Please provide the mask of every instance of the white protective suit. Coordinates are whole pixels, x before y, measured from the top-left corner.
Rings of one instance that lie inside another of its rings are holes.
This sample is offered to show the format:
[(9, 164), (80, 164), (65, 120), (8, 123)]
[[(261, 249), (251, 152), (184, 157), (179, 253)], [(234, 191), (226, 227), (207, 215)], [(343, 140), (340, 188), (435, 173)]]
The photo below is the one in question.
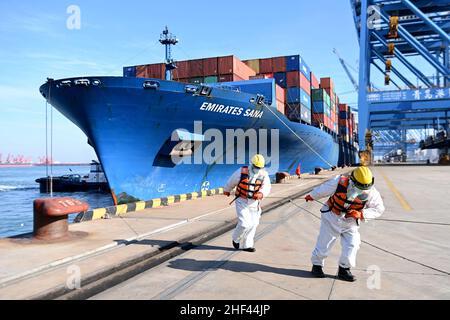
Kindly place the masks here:
[[(342, 251), (339, 261), (339, 265), (344, 268), (350, 268), (356, 266), (356, 256), (361, 243), (358, 224), (354, 218), (345, 218), (345, 214), (339, 216), (329, 210), (328, 206), (324, 205), (322, 209), (322, 218), (320, 230), (316, 246), (312, 254), (311, 260), (314, 265), (323, 266), (326, 259), (339, 236), (341, 237), (341, 243)], [(384, 213), (385, 209), (380, 193), (373, 186), (368, 195), (367, 202), (363, 211), (364, 221), (372, 220), (378, 218)], [(328, 197), (334, 194), (339, 183), (340, 175), (315, 188), (310, 194), (313, 199), (317, 200)]]
[[(240, 244), (241, 249), (254, 248), (254, 239), (257, 227), (259, 224), (261, 213), (260, 201), (251, 199), (238, 198), (235, 202), (237, 215), (238, 219), (238, 223), (232, 235), (233, 241)], [(262, 192), (264, 198), (268, 196), (271, 190), (271, 182), (268, 173), (263, 169), (259, 170), (256, 174), (253, 173), (250, 165), (249, 170), (249, 176), (250, 182), (254, 182), (258, 178), (262, 177), (263, 181), (259, 192)], [(242, 169), (238, 169), (229, 179), (224, 188), (224, 192), (230, 192), (240, 183)]]

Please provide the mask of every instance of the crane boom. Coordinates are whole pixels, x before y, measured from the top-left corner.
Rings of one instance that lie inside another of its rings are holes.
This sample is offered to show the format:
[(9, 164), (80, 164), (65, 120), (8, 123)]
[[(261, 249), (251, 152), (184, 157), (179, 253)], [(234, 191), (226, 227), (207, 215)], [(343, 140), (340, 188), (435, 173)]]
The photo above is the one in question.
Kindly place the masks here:
[(353, 77), (348, 68), (346, 63), (339, 54), (335, 48), (333, 50), (334, 54), (335, 53), (344, 69), (347, 75), (355, 88), (356, 91), (358, 91), (359, 87), (358, 83), (356, 81)]

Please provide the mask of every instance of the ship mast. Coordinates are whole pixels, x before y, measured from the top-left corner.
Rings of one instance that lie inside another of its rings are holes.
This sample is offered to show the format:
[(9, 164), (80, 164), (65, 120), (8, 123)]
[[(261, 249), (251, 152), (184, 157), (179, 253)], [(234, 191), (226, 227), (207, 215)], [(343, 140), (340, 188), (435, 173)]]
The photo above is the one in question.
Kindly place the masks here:
[(172, 80), (172, 70), (176, 69), (177, 67), (172, 58), (171, 47), (172, 45), (176, 45), (178, 43), (178, 39), (170, 33), (169, 32), (167, 25), (161, 34), (159, 42), (163, 45), (164, 45), (166, 50), (165, 57), (166, 70), (165, 75), (165, 79), (168, 80)]

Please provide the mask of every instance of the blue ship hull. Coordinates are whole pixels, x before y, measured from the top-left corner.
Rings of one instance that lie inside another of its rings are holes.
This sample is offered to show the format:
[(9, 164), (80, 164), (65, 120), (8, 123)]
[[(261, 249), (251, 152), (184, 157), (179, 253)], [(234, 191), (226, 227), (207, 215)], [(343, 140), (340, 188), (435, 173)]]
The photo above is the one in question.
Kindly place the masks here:
[[(312, 126), (291, 122), (282, 114), (277, 111), (269, 112), (268, 108), (251, 102), (255, 95), (213, 86), (209, 97), (186, 92), (186, 84), (170, 81), (151, 79), (158, 83), (158, 88), (144, 88), (144, 83), (149, 83), (150, 79), (113, 77), (87, 77), (88, 83), (82, 81), (77, 83), (75, 78), (47, 82), (40, 89), (41, 93), (50, 103), (84, 132), (102, 164), (107, 179), (116, 203), (150, 199), (221, 187), (235, 170), (243, 165), (240, 163), (224, 164), (228, 152), (233, 152), (233, 157), (249, 151), (248, 145), (242, 146), (236, 150), (226, 150), (220, 154), (214, 154), (208, 163), (190, 164), (174, 164), (170, 159), (169, 152), (173, 145), (171, 138), (175, 130), (183, 129), (191, 133), (195, 133), (194, 121), (201, 121), (203, 133), (209, 129), (217, 129), (224, 135), (228, 129), (279, 129), (279, 167), (268, 167), (269, 174), (273, 175), (277, 172), (288, 172), (294, 175), (299, 163), (303, 172), (311, 172), (316, 167), (329, 168), (337, 164), (339, 153), (338, 143), (329, 134)], [(239, 107), (242, 112), (217, 112), (202, 110), (209, 103)], [(194, 154), (208, 151), (209, 141), (204, 141), (194, 150)], [(280, 120), (281, 118), (301, 139), (297, 138)], [(267, 138), (270, 152), (272, 134), (270, 130)]]

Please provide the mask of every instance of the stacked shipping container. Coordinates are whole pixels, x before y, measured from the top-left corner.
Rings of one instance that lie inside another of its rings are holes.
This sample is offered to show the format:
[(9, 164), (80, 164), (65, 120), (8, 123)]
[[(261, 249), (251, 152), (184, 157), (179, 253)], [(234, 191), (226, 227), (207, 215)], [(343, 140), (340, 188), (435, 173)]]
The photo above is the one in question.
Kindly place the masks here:
[[(284, 114), (292, 121), (307, 123), (316, 126), (325, 126), (329, 130), (343, 136), (344, 141), (351, 142), (356, 131), (356, 123), (348, 105), (340, 103), (339, 98), (336, 94), (333, 81), (330, 77), (318, 79), (310, 69), (300, 55), (286, 56), (242, 61), (233, 55), (229, 56), (216, 57), (176, 62), (178, 68), (173, 71), (173, 80), (188, 83), (212, 83), (223, 82), (244, 87), (246, 92), (264, 94), (271, 105)], [(165, 63), (123, 67), (124, 77), (135, 77), (165, 79)], [(263, 92), (256, 92), (252, 84), (238, 83), (244, 80), (262, 80), (262, 82), (255, 82)], [(263, 82), (263, 89), (260, 88)], [(274, 80), (264, 82), (269, 79)]]
[[(225, 82), (247, 80), (256, 75), (256, 72), (234, 56), (226, 56), (222, 57), (217, 57), (176, 62), (178, 68), (173, 71), (173, 80), (186, 83), (208, 83)], [(142, 65), (133, 67), (124, 67), (124, 76), (135, 76), (135, 77), (165, 79), (165, 64), (161, 63), (159, 64)], [(132, 71), (135, 67), (135, 72)]]
[[(243, 61), (258, 74), (250, 79), (256, 79), (273, 78), (278, 86), (282, 88), (285, 92), (285, 104), (284, 113), (291, 121), (311, 123), (311, 80), (310, 70), (299, 54), (292, 56), (285, 56), (269, 58), (248, 60)], [(281, 105), (281, 99), (277, 102)]]

